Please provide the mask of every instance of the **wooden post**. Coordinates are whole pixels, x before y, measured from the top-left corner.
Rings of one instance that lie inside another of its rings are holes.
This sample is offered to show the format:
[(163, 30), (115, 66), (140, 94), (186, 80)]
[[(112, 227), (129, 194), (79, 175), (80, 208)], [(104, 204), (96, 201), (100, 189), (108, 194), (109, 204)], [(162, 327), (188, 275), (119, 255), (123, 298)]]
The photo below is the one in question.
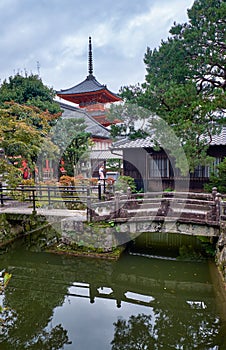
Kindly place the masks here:
[(38, 185), (39, 191), (39, 196), (42, 197), (42, 188), (40, 184)]
[(87, 202), (86, 200), (87, 204), (86, 202), (87, 208), (87, 222), (92, 222), (92, 218), (91, 207), (91, 201), (90, 192), (90, 188), (91, 187), (87, 186)]
[(101, 183), (99, 180), (98, 185), (98, 199), (101, 200)]
[(50, 187), (49, 186), (47, 187), (48, 191), (48, 204), (50, 207), (51, 202), (50, 197)]
[(31, 213), (36, 214), (36, 206), (35, 195), (35, 191), (36, 190), (32, 189), (32, 198), (33, 208), (33, 212)]
[(1, 181), (0, 184), (0, 196), (1, 206), (4, 206), (3, 195), (3, 189)]

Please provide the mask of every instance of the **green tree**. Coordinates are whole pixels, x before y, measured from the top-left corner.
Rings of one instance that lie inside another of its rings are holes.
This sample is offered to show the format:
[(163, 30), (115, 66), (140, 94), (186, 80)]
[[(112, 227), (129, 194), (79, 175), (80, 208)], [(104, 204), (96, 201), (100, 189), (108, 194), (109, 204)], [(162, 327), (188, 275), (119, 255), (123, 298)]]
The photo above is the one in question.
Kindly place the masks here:
[[(171, 349), (190, 349), (201, 348), (205, 349), (213, 347), (217, 344), (217, 337), (219, 333), (219, 325), (213, 317), (210, 312), (208, 313), (201, 311), (197, 312), (193, 312), (187, 308), (182, 311), (189, 313), (188, 323), (184, 323), (183, 314), (181, 311), (177, 313), (171, 311), (170, 308), (160, 302), (157, 307), (153, 307), (154, 317), (151, 315), (139, 314), (135, 316), (133, 315), (126, 320), (122, 318), (118, 319), (114, 324), (114, 337), (111, 343), (112, 347), (111, 350), (126, 350)], [(202, 321), (200, 318), (200, 312), (202, 312)]]
[(61, 117), (56, 125), (51, 131), (51, 138), (54, 144), (59, 148), (60, 152), (60, 158), (63, 158), (65, 165), (65, 170), (67, 171), (67, 175), (73, 176), (75, 172), (79, 173), (81, 169), (80, 168), (82, 160), (83, 161), (87, 159), (90, 142), (90, 138), (91, 134), (85, 131), (86, 127), (85, 123), (84, 118), (65, 118)]
[(107, 119), (112, 122), (116, 120), (121, 120), (121, 123), (113, 124), (112, 123), (110, 131), (113, 138), (115, 139), (119, 136), (126, 136), (132, 139), (140, 138), (144, 138), (149, 135), (145, 130), (145, 124), (146, 120), (150, 118), (150, 111), (141, 107), (136, 104), (128, 103), (124, 103), (119, 105), (111, 105), (107, 113)]
[(7, 182), (10, 186), (11, 187), (17, 186), (20, 183), (21, 179), (21, 172), (17, 168), (7, 161), (7, 159), (0, 159), (0, 184)]
[(226, 157), (216, 168), (217, 171), (212, 172), (211, 176), (210, 174), (210, 179), (208, 184), (205, 185), (205, 189), (211, 192), (211, 191), (213, 187), (217, 187), (218, 191), (222, 193), (226, 193)]
[[(46, 111), (44, 112), (37, 107), (17, 104), (19, 103), (10, 102), (4, 104), (4, 107), (0, 108), (0, 147), (4, 149), (6, 156), (10, 159), (12, 164), (16, 165), (17, 160), (15, 158), (16, 156), (26, 160), (30, 169), (33, 169), (39, 153), (45, 147), (48, 151), (48, 155), (54, 159), (59, 152), (58, 147), (56, 147), (49, 137), (49, 132), (51, 128), (51, 124), (59, 117), (59, 113), (54, 115)], [(8, 174), (15, 171), (12, 167), (8, 167), (7, 170)], [(3, 162), (0, 170), (3, 170)], [(16, 167), (20, 167), (19, 163)]]
[(135, 192), (136, 188), (135, 180), (132, 177), (128, 176), (119, 176), (115, 184), (115, 188), (117, 191), (121, 191), (126, 193), (128, 188), (128, 186), (131, 190), (131, 192)]
[[(15, 179), (19, 182), (19, 177), (14, 175), (15, 170), (12, 165), (21, 168), (21, 160), (25, 159), (30, 169), (34, 170), (37, 159), (40, 152), (44, 152), (48, 159), (55, 159), (59, 153), (59, 149), (50, 139), (49, 134), (51, 127), (54, 126), (62, 112), (58, 103), (54, 101), (55, 93), (53, 89), (44, 85), (41, 79), (36, 75), (24, 75), (16, 74), (15, 76), (11, 76), (8, 80), (4, 80), (0, 87), (0, 147), (4, 148), (6, 156), (12, 162), (11, 166), (7, 166), (7, 171), (4, 175), (11, 179)], [(4, 160), (1, 165), (2, 171), (4, 167)]]
[(10, 76), (7, 82), (6, 78), (0, 87), (0, 106), (3, 106), (5, 102), (15, 101), (19, 104), (25, 104), (33, 106), (36, 106), (43, 111), (48, 110), (50, 114), (55, 114), (60, 112), (60, 107), (58, 103), (54, 101), (55, 93), (53, 89), (48, 87), (44, 85), (40, 77), (34, 74), (23, 76), (19, 74), (14, 75), (16, 76)]
[[(208, 147), (213, 135), (219, 133), (225, 122), (225, 115), (226, 101), (225, 96), (226, 80), (225, 51), (226, 47), (225, 42), (226, 4), (224, 0), (196, 0), (188, 13), (188, 23), (180, 24), (174, 24), (170, 31), (171, 36), (166, 41), (162, 41), (159, 48), (152, 50), (148, 47), (144, 57), (147, 71), (145, 83), (140, 86), (128, 86), (121, 89), (121, 95), (126, 101), (135, 103), (148, 109), (165, 120), (173, 129), (175, 133), (181, 141), (190, 165), (190, 171), (198, 164), (206, 164), (208, 160), (206, 154)], [(161, 139), (161, 131), (158, 127), (158, 139)]]

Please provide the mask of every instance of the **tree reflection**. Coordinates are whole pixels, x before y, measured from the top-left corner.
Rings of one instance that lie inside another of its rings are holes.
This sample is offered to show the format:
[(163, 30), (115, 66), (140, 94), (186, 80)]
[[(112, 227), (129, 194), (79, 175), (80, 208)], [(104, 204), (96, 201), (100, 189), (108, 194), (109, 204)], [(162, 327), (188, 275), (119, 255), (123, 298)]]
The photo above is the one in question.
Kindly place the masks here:
[(28, 344), (26, 345), (26, 349), (33, 350), (41, 350), (39, 349), (46, 350), (57, 350), (62, 349), (64, 345), (68, 344), (72, 344), (69, 341), (68, 337), (67, 332), (61, 325), (57, 325), (49, 332), (43, 330), (42, 333), (38, 334), (38, 336)]
[[(16, 279), (16, 272), (7, 288), (3, 288), (0, 292), (1, 296), (0, 321), (0, 348), (10, 350), (19, 350), (23, 349), (34, 350), (55, 350), (62, 349), (64, 344), (69, 344), (69, 339), (66, 331), (60, 324), (51, 329), (46, 327), (49, 321), (52, 317), (53, 311), (55, 307), (62, 304), (64, 300), (64, 296), (67, 290), (67, 285), (60, 286), (59, 293), (49, 293), (48, 291), (52, 289), (51, 283), (46, 284), (45, 279), (41, 278), (43, 274), (40, 269), (35, 269), (37, 280), (28, 278), (27, 267), (21, 281)], [(38, 287), (41, 290), (37, 290), (37, 281), (38, 279), (39, 283)]]
[(136, 316), (131, 316), (127, 321), (124, 319), (119, 319), (114, 323), (115, 331), (114, 338), (111, 343), (112, 347), (112, 350), (146, 350), (151, 349), (155, 350), (164, 349), (181, 349), (185, 350), (196, 349), (211, 349), (215, 348), (220, 325), (218, 319), (214, 319), (214, 321), (210, 315), (200, 317), (200, 313), (197, 314), (198, 318), (190, 317), (188, 323), (186, 318), (186, 323), (182, 316), (182, 318), (176, 316), (172, 316), (167, 312), (160, 310), (156, 310), (155, 319), (152, 319), (151, 315), (140, 314)]
[[(36, 350), (57, 350), (62, 349), (63, 345), (70, 344), (67, 332), (60, 324), (56, 326), (49, 331), (45, 329), (40, 329), (40, 325), (39, 322), (36, 322), (36, 328), (32, 322), (33, 335), (33, 339), (28, 326), (27, 329), (26, 336), (19, 337), (17, 332), (15, 332), (15, 329), (19, 329), (19, 334), (23, 328), (21, 328), (20, 321), (21, 315), (14, 310), (8, 306), (1, 309), (0, 317), (0, 337), (1, 349), (11, 349), (15, 350), (19, 349)], [(30, 322), (29, 318), (27, 321)]]
[[(5, 314), (0, 316), (4, 320), (0, 334), (0, 350), (58, 350), (66, 348), (70, 338), (74, 343), (70, 348), (75, 349), (80, 336), (75, 335), (74, 330), (78, 323), (78, 329), (85, 328), (80, 337), (90, 337), (100, 333), (100, 324), (93, 324), (92, 335), (87, 331), (88, 327), (86, 323), (89, 304), (90, 319), (89, 326), (96, 319), (91, 313), (99, 310), (102, 323), (114, 316), (108, 306), (102, 313), (102, 307), (110, 300), (109, 305), (116, 305), (122, 308), (116, 313), (122, 315), (129, 309), (131, 316), (127, 318), (120, 318), (114, 324), (114, 338), (111, 343), (112, 350), (122, 350), (197, 349), (202, 350), (225, 349), (216, 346), (225, 340), (225, 326), (220, 324), (211, 285), (206, 278), (204, 265), (197, 267), (194, 263), (185, 266), (181, 263), (158, 260), (142, 259), (138, 257), (126, 257), (117, 262), (83, 258), (30, 253), (19, 250), (3, 256), (0, 260), (3, 267), (9, 267), (13, 277), (4, 292), (2, 300)], [(77, 309), (74, 316), (72, 312), (78, 303), (69, 306), (68, 300), (79, 297), (84, 297), (84, 303)], [(190, 275), (196, 275), (196, 271), (198, 276), (190, 280)], [(69, 315), (75, 319), (75, 323), (69, 320)], [(132, 314), (138, 310), (140, 314)]]
[(10, 323), (10, 319), (8, 319), (5, 324), (2, 330), (7, 332), (8, 336), (1, 342), (1, 349), (3, 348), (17, 350), (21, 349), (34, 350), (57, 350), (62, 349), (63, 346), (71, 343), (68, 338), (67, 331), (60, 325), (55, 326), (50, 332), (43, 330), (35, 336), (35, 338), (30, 341), (23, 343), (14, 337), (10, 337), (8, 330), (14, 325)]
[(114, 323), (115, 329), (115, 333), (113, 341), (111, 342), (112, 346), (112, 350), (132, 350), (136, 349), (139, 350), (148, 349), (152, 349), (154, 345), (153, 328), (151, 321), (151, 316), (141, 314), (137, 316), (131, 316), (127, 322), (123, 319), (118, 319), (118, 321)]

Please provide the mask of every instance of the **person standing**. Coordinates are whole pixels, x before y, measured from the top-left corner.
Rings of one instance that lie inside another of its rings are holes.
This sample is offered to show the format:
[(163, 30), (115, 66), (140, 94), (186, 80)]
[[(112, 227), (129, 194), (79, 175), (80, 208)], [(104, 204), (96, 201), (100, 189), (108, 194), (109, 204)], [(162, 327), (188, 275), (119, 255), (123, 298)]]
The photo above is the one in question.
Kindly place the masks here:
[(104, 167), (102, 164), (99, 169), (99, 180), (104, 180), (105, 176), (104, 175)]

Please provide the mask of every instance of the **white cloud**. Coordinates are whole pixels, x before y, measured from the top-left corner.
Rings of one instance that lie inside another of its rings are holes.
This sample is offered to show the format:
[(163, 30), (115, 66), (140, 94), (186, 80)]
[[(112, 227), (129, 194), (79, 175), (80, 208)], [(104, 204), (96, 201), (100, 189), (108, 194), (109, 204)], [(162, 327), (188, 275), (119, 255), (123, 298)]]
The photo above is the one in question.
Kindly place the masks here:
[(100, 0), (96, 2), (89, 0), (67, 0), (63, 2), (59, 0), (0, 0), (0, 50), (1, 80), (24, 68), (29, 72), (37, 73), (37, 61), (39, 61), (41, 76), (44, 83), (58, 89), (70, 87), (78, 83), (87, 76), (88, 36), (92, 36), (93, 46), (94, 72), (98, 80), (116, 92), (123, 85), (133, 84), (144, 80), (145, 68), (143, 59), (147, 46), (153, 48), (158, 46), (162, 40), (167, 38), (169, 29), (174, 21), (185, 22), (187, 9), (191, 7), (193, 0), (144, 0), (140, 1), (122, 0), (114, 3), (109, 0)]

